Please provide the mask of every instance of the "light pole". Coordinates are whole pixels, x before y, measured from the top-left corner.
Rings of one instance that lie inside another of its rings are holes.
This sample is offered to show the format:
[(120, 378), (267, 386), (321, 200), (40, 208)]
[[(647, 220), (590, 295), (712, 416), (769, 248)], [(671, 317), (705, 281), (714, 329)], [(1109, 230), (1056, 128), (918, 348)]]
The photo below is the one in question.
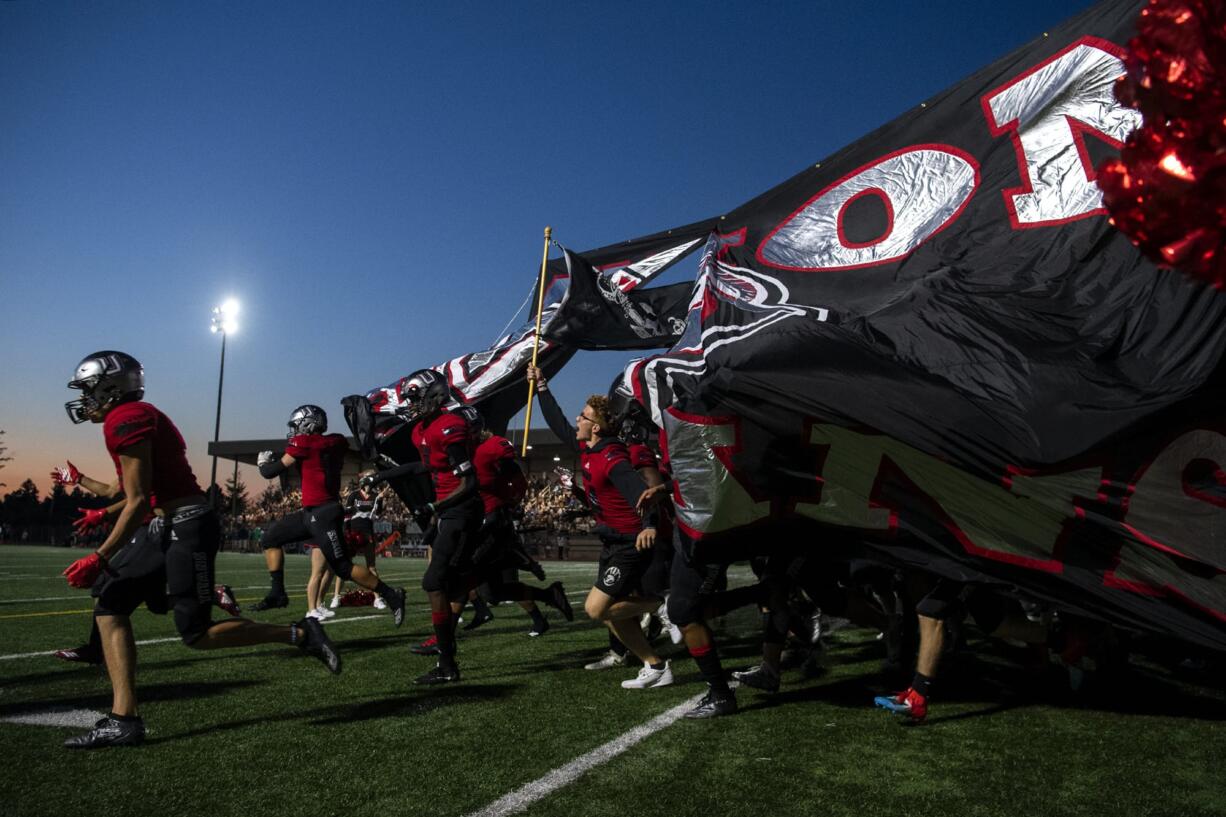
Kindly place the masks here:
[(213, 308), (211, 322), (211, 332), (221, 334), (222, 339), (215, 427), (210, 490), (215, 498), (220, 492), (216, 483), (220, 418), (224, 377), (225, 346), (227, 335), (238, 329), (236, 318), (239, 310), (239, 303), (232, 298), (225, 301), (222, 305)]

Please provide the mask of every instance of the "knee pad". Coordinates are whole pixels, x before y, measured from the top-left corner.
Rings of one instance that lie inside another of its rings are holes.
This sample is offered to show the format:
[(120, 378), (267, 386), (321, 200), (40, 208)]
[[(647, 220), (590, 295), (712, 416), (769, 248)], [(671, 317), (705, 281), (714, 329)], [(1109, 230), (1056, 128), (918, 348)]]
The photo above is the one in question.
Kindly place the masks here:
[(337, 576), (345, 580), (350, 580), (353, 568), (353, 564), (343, 546), (338, 542), (333, 542), (330, 537), (326, 547), (320, 543), (319, 548), (324, 557), (329, 569)]
[(686, 595), (675, 591), (668, 596), (667, 611), (671, 622), (680, 628), (701, 620), (701, 603), (699, 597)]
[(445, 572), (442, 568), (435, 564), (431, 564), (427, 569), (422, 577), (421, 586), (426, 593), (436, 592), (444, 591), (444, 584)]

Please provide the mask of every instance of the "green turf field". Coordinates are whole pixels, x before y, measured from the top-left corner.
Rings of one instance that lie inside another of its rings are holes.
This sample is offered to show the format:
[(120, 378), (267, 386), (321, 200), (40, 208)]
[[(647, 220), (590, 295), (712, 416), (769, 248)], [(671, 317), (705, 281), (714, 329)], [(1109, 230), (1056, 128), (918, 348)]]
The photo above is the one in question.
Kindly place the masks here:
[[(0, 732), (8, 757), (0, 790), (5, 815), (380, 815), (464, 815), (475, 813), (640, 726), (703, 692), (693, 664), (669, 644), (663, 650), (677, 659), (677, 684), (660, 690), (624, 691), (618, 686), (634, 669), (588, 672), (581, 668), (605, 647), (604, 631), (580, 619), (568, 626), (550, 612), (553, 629), (541, 639), (527, 638), (528, 619), (516, 606), (497, 607), (495, 621), (460, 639), (461, 685), (423, 690), (410, 682), (433, 662), (407, 652), (430, 629), (417, 560), (381, 559), (383, 577), (411, 589), (408, 617), (402, 630), (373, 608), (345, 608), (326, 626), (344, 656), (344, 673), (337, 678), (290, 647), (200, 653), (178, 644), (171, 619), (139, 612), (134, 618), (137, 640), (169, 639), (140, 647), (139, 691), (149, 734), (144, 747), (72, 753), (59, 745), (78, 730), (10, 721), (51, 710), (108, 710), (109, 688), (102, 670), (59, 662), (48, 652), (84, 641), (90, 622), (88, 593), (69, 589), (58, 573), (80, 553), (58, 548), (0, 547)], [(1035, 686), (1005, 652), (987, 647), (950, 665), (926, 725), (910, 729), (869, 705), (884, 689), (875, 675), (880, 649), (869, 631), (836, 633), (826, 675), (810, 681), (785, 672), (783, 690), (772, 698), (742, 689), (740, 715), (707, 722), (675, 721), (525, 807), (525, 815), (645, 817), (652, 815), (1034, 815), (1226, 815), (1226, 694), (1143, 665), (1136, 668), (1127, 689), (1075, 701)], [(217, 573), (247, 605), (262, 597), (268, 580), (260, 555), (222, 554)], [(754, 663), (756, 612), (746, 611), (727, 618), (723, 654), (730, 669)], [(546, 563), (551, 578), (565, 581), (578, 613), (595, 567), (580, 563)], [(307, 560), (290, 556), (286, 579), (297, 604), (265, 618), (286, 623), (300, 615)]]

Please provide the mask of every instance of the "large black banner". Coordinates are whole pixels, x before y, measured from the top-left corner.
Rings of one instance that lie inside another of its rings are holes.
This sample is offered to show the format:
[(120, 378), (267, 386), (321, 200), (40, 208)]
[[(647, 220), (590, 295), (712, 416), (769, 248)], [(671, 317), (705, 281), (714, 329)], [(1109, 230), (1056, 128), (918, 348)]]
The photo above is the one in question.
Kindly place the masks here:
[(727, 215), (706, 244), (683, 336), (666, 354), (633, 365), (627, 374), (665, 432), (675, 470), (679, 527), (695, 545), (782, 520), (811, 523), (814, 548), (832, 536), (860, 538), (879, 553), (953, 576), (1013, 584), (1073, 610), (1226, 650), (1226, 438), (1223, 434), (1222, 348), (1226, 337), (1226, 296), (1148, 263), (1106, 220), (1093, 167), (1140, 123), (1140, 114), (1117, 103), (1112, 92), (1140, 2), (1108, 2), (1090, 10)]
[[(692, 283), (684, 283), (652, 288), (640, 287), (624, 290), (608, 275), (600, 273), (581, 255), (565, 250), (563, 259), (570, 282), (569, 288), (543, 335), (567, 347), (588, 350), (622, 350), (666, 348), (676, 342), (684, 329)], [(692, 246), (695, 250), (700, 242), (696, 240)]]
[[(456, 357), (434, 368), (446, 375), (457, 402), (473, 404), (481, 410), (490, 429), (503, 434), (510, 419), (525, 406), (527, 397), (525, 370), (531, 361), (536, 337), (536, 319), (534, 314), (515, 330), (502, 337), (485, 350)], [(584, 278), (576, 305), (587, 302), (593, 295), (590, 289), (615, 290), (628, 299), (639, 288), (702, 246), (717, 220), (713, 218), (581, 253), (583, 270), (593, 270), (600, 280)], [(571, 269), (566, 257), (547, 262), (538, 364), (549, 378), (571, 359), (576, 348), (645, 348), (640, 346), (598, 346), (582, 344), (583, 320), (575, 320), (571, 311), (562, 311), (571, 289)], [(372, 391), (379, 413), (394, 413), (401, 403), (395, 387), (399, 379)], [(552, 338), (551, 329), (555, 322), (569, 325), (572, 339), (580, 342), (579, 346), (563, 344)], [(653, 301), (659, 295), (652, 294), (636, 301), (676, 312), (675, 305)], [(667, 339), (649, 344), (657, 348), (671, 342), (672, 334)], [(537, 304), (537, 290), (534, 284), (530, 303)], [(626, 329), (627, 337), (634, 336), (633, 330)], [(568, 253), (573, 263), (577, 256)]]

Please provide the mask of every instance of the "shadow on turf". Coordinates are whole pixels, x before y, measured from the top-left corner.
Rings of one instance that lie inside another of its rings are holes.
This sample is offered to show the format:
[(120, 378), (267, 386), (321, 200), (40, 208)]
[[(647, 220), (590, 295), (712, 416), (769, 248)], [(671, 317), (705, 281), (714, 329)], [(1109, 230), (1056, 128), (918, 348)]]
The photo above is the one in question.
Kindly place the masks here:
[[(476, 685), (460, 685), (430, 689), (417, 694), (399, 695), (342, 707), (328, 706), (301, 711), (294, 715), (281, 715), (277, 718), (282, 721), (300, 721), (312, 726), (322, 726), (392, 717), (420, 716), (446, 706), (485, 702), (507, 697), (517, 690), (517, 685), (480, 684)], [(213, 725), (176, 734), (150, 738), (145, 741), (146, 745), (163, 744), (267, 724), (267, 716), (260, 716)]]
[[(262, 685), (266, 682), (257, 680), (223, 682), (194, 682), (167, 684), (155, 684), (138, 687), (138, 696), (141, 703), (162, 702), (215, 697)], [(0, 717), (29, 711), (42, 706), (53, 707), (70, 706), (76, 708), (108, 710), (112, 702), (109, 688), (96, 695), (67, 697), (36, 701), (26, 701), (0, 707)]]
[[(1134, 666), (1110, 679), (1101, 679), (1076, 694), (1068, 688), (1065, 673), (1052, 668), (1038, 674), (1007, 662), (991, 650), (958, 653), (945, 659), (930, 714), (925, 725), (932, 726), (992, 715), (1029, 706), (1043, 706), (1130, 715), (1143, 715), (1226, 722), (1226, 699), (1219, 690), (1188, 683), (1145, 666)], [(879, 675), (867, 673), (827, 680), (821, 678), (797, 682), (795, 672), (785, 673), (783, 691), (768, 696), (745, 688), (738, 696), (742, 711), (767, 710), (778, 706), (808, 702), (820, 702), (853, 709), (869, 708), (874, 695), (896, 692), (896, 688), (883, 686)], [(880, 656), (859, 645), (835, 646), (828, 659), (834, 674), (841, 675), (860, 657), (867, 659)], [(981, 710), (940, 715), (941, 704), (982, 704)]]
[(442, 686), (430, 688), (419, 688), (420, 692), (367, 701), (331, 710), (329, 715), (310, 721), (316, 725), (326, 725), (409, 715), (418, 716), (443, 707), (492, 701), (508, 697), (522, 687), (516, 684), (461, 684), (453, 686)]

